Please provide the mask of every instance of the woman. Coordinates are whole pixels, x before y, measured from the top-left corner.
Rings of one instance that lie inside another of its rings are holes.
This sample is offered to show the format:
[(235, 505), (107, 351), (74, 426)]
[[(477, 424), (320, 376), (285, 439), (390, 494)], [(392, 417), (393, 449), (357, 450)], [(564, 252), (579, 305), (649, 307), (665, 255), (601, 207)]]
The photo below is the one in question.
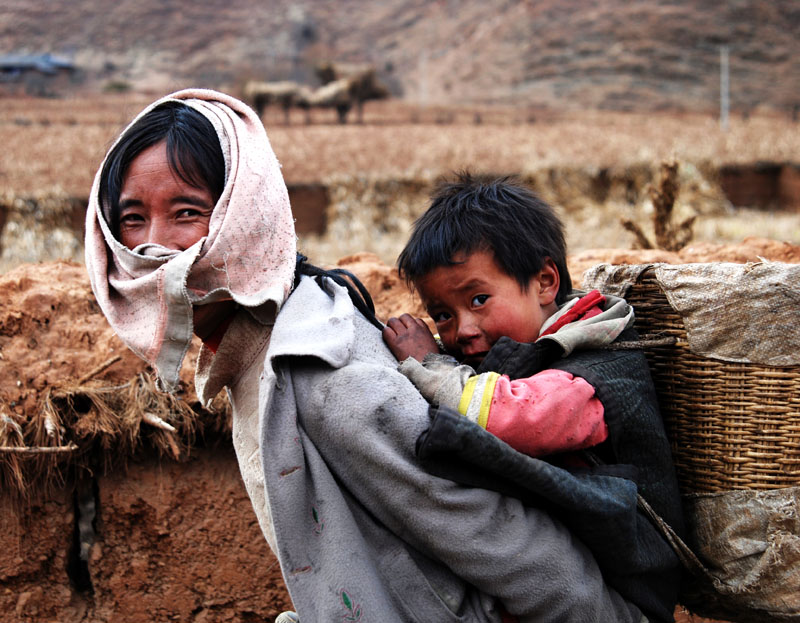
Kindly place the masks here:
[(425, 473), (415, 458), (415, 442), (429, 424), (428, 404), (399, 372), (360, 296), (300, 261), (296, 271), (295, 237), (286, 188), (262, 125), (251, 109), (231, 97), (211, 91), (190, 90), (174, 94), (150, 106), (123, 132), (95, 178), (87, 219), (86, 262), (98, 302), (121, 339), (155, 367), (165, 389), (173, 388), (193, 330), (204, 340), (196, 373), (197, 394), (206, 402), (225, 386), (235, 412), (233, 439), (245, 484), (267, 541), (279, 559), (286, 584), (301, 621), (500, 621), (503, 610), (523, 621), (643, 621), (640, 611), (607, 586), (591, 554), (557, 521), (541, 511), (491, 491), (463, 486)]

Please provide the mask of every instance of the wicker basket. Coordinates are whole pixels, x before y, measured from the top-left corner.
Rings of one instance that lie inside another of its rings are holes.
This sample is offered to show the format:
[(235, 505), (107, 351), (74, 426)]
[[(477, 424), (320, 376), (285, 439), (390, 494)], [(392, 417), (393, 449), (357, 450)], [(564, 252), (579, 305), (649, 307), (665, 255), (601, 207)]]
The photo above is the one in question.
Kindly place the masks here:
[(670, 305), (654, 276), (653, 269), (647, 269), (628, 292), (625, 299), (635, 307), (637, 329), (641, 335), (675, 336), (677, 345), (651, 348), (646, 350), (675, 461), (680, 485), (683, 493), (710, 493), (741, 489), (766, 490), (800, 485), (800, 367), (782, 368), (719, 361), (697, 356), (688, 350), (686, 331), (680, 316)]

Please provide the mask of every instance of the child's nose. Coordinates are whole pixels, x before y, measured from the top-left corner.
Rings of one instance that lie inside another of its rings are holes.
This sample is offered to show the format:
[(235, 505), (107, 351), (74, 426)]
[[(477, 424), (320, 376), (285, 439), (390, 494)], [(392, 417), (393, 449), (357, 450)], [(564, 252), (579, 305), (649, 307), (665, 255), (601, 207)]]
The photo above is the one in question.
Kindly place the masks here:
[(478, 326), (471, 317), (467, 316), (459, 320), (457, 335), (457, 339), (460, 344), (471, 340), (478, 336), (480, 332)]

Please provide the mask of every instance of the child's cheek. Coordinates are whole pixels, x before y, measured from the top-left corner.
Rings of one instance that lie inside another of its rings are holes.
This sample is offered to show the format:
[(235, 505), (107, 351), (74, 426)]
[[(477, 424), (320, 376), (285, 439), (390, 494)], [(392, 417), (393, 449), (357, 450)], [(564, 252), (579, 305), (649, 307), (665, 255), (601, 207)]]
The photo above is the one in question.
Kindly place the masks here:
[(492, 345), (503, 336), (507, 336), (516, 341), (524, 343), (533, 342), (537, 339), (541, 324), (538, 317), (532, 313), (524, 313), (524, 310), (505, 309), (496, 310), (492, 317), (491, 327), (487, 327), (486, 334)]

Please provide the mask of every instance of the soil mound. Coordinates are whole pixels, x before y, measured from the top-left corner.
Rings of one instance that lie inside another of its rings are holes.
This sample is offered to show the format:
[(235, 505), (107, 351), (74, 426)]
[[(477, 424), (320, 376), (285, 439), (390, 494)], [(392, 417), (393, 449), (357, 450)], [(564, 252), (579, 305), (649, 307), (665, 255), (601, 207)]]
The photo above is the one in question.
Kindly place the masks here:
[[(149, 371), (147, 366), (124, 346), (110, 328), (95, 301), (84, 268), (75, 262), (58, 261), (22, 265), (0, 277), (0, 411), (4, 419), (6, 444), (11, 430), (20, 429), (31, 445), (61, 445), (38, 437), (31, 426), (31, 419), (39, 413), (46, 397), (63, 388), (120, 386)], [(634, 264), (659, 262), (676, 263), (723, 261), (743, 263), (763, 261), (800, 262), (800, 246), (769, 239), (751, 237), (736, 245), (699, 243), (675, 252), (652, 250), (591, 249), (569, 257), (568, 264), (574, 283), (580, 287), (582, 271), (601, 262)], [(340, 259), (336, 266), (350, 271), (362, 281), (372, 295), (378, 317), (382, 320), (408, 312), (421, 317), (425, 316), (421, 303), (398, 275), (395, 267), (387, 265), (373, 253), (358, 253)], [(194, 410), (200, 412), (193, 389), (193, 371), (198, 345), (194, 345), (185, 362), (179, 399)]]
[(121, 383), (143, 371), (142, 361), (126, 348), (109, 327), (94, 299), (84, 268), (80, 264), (60, 261), (52, 263), (24, 264), (0, 278), (0, 350), (3, 364), (0, 368), (0, 402), (18, 416), (34, 412), (39, 398), (47, 389), (76, 382), (110, 359), (118, 356), (119, 360), (97, 375), (110, 383)]
[[(124, 425), (86, 423), (86, 418), (100, 418), (103, 400), (91, 392), (106, 391), (126, 392), (123, 401), (130, 400), (130, 383), (136, 378), (140, 403), (144, 394), (157, 394), (150, 381), (148, 367), (122, 344), (110, 328), (94, 299), (84, 268), (78, 263), (60, 261), (38, 264), (24, 264), (0, 277), (0, 415), (4, 424), (0, 429), (1, 446), (64, 448), (70, 444), (89, 444), (102, 437), (106, 446), (116, 437), (138, 433), (143, 416), (127, 415), (131, 421)], [(800, 246), (768, 239), (751, 237), (736, 245), (702, 243), (687, 247), (680, 251), (598, 249), (585, 251), (569, 258), (569, 268), (575, 285), (580, 287), (582, 271), (598, 263), (680, 263), (716, 261), (743, 262), (771, 261), (800, 262)], [(362, 281), (372, 295), (378, 317), (382, 320), (408, 312), (424, 318), (425, 313), (418, 298), (410, 291), (395, 269), (371, 253), (359, 253), (341, 258), (336, 266), (350, 271)], [(168, 413), (170, 406), (197, 420), (194, 426), (206, 426), (225, 412), (225, 405), (211, 415), (201, 410), (193, 390), (193, 371), (198, 348), (196, 343), (184, 364), (181, 388), (174, 403), (151, 406), (138, 411), (157, 411), (168, 422), (173, 416)], [(164, 448), (175, 454), (173, 444), (166, 442)], [(52, 421), (40, 422), (48, 412)], [(215, 425), (223, 430), (226, 426), (217, 421)], [(0, 453), (0, 461), (9, 458)]]
[(718, 262), (745, 263), (749, 262), (770, 261), (792, 263), (800, 263), (800, 246), (784, 242), (758, 237), (748, 237), (738, 244), (721, 244), (705, 242), (693, 244), (675, 252), (653, 249), (626, 250), (616, 249), (590, 249), (569, 257), (568, 266), (574, 284), (579, 288), (581, 281), (581, 276), (585, 270), (599, 263), (629, 264), (665, 263), (672, 264)]
[[(583, 272), (594, 265), (602, 263), (627, 264), (665, 263), (672, 264), (712, 262), (728, 262), (741, 263), (765, 261), (800, 263), (800, 246), (761, 237), (748, 237), (738, 244), (698, 243), (688, 246), (677, 252), (654, 249), (590, 249), (568, 257), (568, 268), (575, 287), (581, 286)], [(373, 298), (378, 318), (384, 321), (391, 317), (407, 312), (427, 320), (425, 311), (418, 297), (411, 292), (399, 276), (395, 267), (386, 265), (376, 254), (363, 252), (344, 257), (336, 265), (353, 273), (364, 283)]]

